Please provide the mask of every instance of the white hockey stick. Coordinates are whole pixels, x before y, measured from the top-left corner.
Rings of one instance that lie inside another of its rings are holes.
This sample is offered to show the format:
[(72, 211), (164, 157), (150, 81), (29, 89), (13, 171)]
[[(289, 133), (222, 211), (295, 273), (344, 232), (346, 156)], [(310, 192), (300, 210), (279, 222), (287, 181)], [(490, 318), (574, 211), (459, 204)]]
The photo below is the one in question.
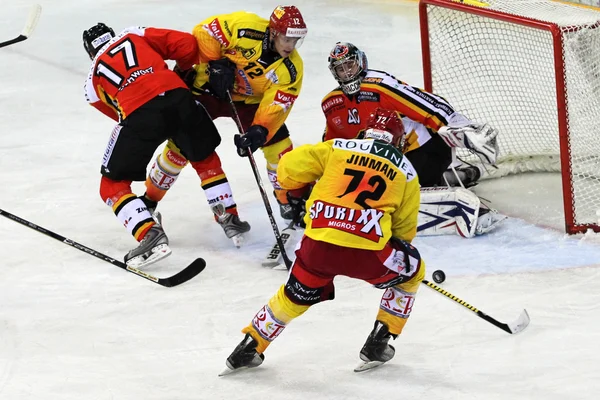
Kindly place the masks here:
[(36, 4), (32, 6), (32, 7), (27, 20), (24, 28), (20, 35), (13, 39), (6, 41), (0, 43), (0, 48), (16, 43), (26, 40), (33, 32), (38, 22), (42, 10), (40, 4)]
[[(293, 220), (286, 228), (282, 230), (280, 234), (281, 240), (284, 246), (285, 253), (293, 255), (295, 247), (302, 237), (304, 230), (295, 226)], [(282, 253), (279, 249), (279, 245), (276, 241), (271, 247), (269, 251), (261, 263), (263, 267), (267, 267), (274, 268), (285, 263)]]

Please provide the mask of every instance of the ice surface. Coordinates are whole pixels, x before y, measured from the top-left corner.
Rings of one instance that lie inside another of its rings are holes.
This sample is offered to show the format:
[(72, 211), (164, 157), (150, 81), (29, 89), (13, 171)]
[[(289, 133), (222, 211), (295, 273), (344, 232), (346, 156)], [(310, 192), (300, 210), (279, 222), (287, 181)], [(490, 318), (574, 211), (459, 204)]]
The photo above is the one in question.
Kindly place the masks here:
[[(224, 139), (219, 151), (232, 184), (241, 215), (253, 225), (244, 248), (236, 249), (213, 220), (195, 173), (187, 168), (160, 206), (174, 255), (147, 271), (162, 277), (175, 272), (196, 257), (204, 257), (209, 265), (201, 275), (181, 286), (167, 290), (1, 217), (0, 220), (0, 400), (143, 399), (383, 399), (596, 399), (600, 384), (598, 284), (600, 249), (596, 235), (568, 237), (560, 232), (560, 201), (552, 203), (541, 185), (516, 181), (514, 188), (484, 183), (479, 189), (512, 218), (491, 234), (471, 240), (456, 237), (418, 238), (415, 242), (427, 262), (429, 272), (443, 268), (448, 278), (442, 287), (499, 320), (510, 323), (526, 307), (533, 321), (527, 330), (516, 336), (509, 335), (423, 285), (405, 332), (395, 343), (397, 357), (382, 368), (359, 375), (353, 372), (362, 345), (372, 327), (381, 293), (358, 280), (336, 279), (336, 300), (315, 307), (289, 326), (266, 353), (265, 363), (257, 369), (218, 379), (226, 358), (242, 337), (240, 330), (286, 279), (286, 272), (261, 268), (260, 263), (274, 238), (247, 160), (236, 157), (231, 139), (237, 128), (231, 121), (218, 121)], [(53, 0), (40, 2), (44, 9), (37, 29), (28, 41), (0, 50), (0, 148), (0, 208), (117, 258), (136, 245), (98, 196), (100, 160), (112, 127), (111, 121), (88, 106), (83, 98), (83, 83), (90, 65), (81, 43), (81, 31), (101, 20), (119, 30), (134, 24), (188, 30), (209, 15), (245, 9), (267, 16), (276, 3), (260, 0), (251, 3), (194, 1)], [(288, 121), (295, 144), (318, 142), (324, 126), (319, 101), (335, 85), (325, 62), (330, 49), (338, 40), (351, 41), (366, 51), (372, 68), (386, 70), (411, 84), (422, 85), (416, 2), (388, 1), (297, 1), (310, 30), (300, 51), (305, 61), (304, 89)], [(1, 0), (0, 37), (6, 41), (21, 32), (31, 2)], [(265, 165), (260, 153), (256, 160), (263, 171)]]

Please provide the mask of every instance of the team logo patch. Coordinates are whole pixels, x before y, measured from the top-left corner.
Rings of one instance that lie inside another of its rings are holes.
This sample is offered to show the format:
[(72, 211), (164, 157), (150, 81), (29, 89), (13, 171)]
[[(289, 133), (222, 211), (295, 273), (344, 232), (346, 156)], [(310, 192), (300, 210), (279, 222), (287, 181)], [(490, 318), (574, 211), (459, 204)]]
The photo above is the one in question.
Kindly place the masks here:
[(216, 18), (208, 24), (203, 27), (207, 32), (221, 44), (226, 47), (230, 46), (229, 45), (229, 41), (224, 33), (219, 20)]
[(311, 226), (313, 229), (322, 228), (331, 228), (355, 235), (374, 242), (378, 242), (383, 236), (383, 231), (380, 222), (385, 213), (381, 210), (375, 209), (368, 209), (358, 210), (332, 204), (317, 200), (311, 205), (309, 213), (312, 220)]
[(274, 105), (277, 105), (283, 108), (286, 113), (289, 109), (290, 109), (297, 98), (298, 96), (283, 92), (279, 90), (278, 90), (275, 95), (273, 102)]
[(253, 49), (244, 49), (246, 50), (242, 50), (242, 55), (245, 57), (243, 58), (249, 59), (253, 58), (256, 54), (256, 51)]
[(242, 29), (238, 31), (238, 38), (245, 38), (262, 41), (265, 35), (265, 33), (257, 30), (249, 29)]
[(273, 12), (273, 14), (278, 18), (276, 19), (281, 19), (285, 12), (284, 8), (282, 6), (278, 6)]

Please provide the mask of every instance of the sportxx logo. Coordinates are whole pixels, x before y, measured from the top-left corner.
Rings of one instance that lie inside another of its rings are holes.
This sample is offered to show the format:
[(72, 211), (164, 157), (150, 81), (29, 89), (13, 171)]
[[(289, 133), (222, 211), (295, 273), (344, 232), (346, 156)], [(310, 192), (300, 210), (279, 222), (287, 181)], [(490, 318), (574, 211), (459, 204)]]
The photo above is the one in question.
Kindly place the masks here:
[(340, 230), (366, 239), (377, 243), (383, 235), (380, 220), (385, 215), (383, 211), (376, 209), (370, 209), (358, 210), (332, 204), (318, 200), (310, 206), (310, 217), (312, 220), (311, 228), (330, 228)]
[(207, 25), (204, 25), (204, 29), (221, 44), (226, 47), (229, 46), (229, 41), (226, 37), (222, 29), (217, 17)]
[(283, 92), (279, 90), (278, 90), (275, 95), (273, 102), (274, 105), (277, 105), (281, 107), (287, 112), (288, 109), (291, 108), (298, 96)]

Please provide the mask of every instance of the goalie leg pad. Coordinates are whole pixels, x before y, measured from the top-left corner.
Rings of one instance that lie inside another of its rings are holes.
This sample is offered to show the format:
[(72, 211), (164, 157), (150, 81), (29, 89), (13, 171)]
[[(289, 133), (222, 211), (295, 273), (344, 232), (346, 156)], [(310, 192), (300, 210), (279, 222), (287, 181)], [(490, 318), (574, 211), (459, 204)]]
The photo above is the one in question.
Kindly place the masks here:
[(487, 233), (507, 217), (482, 205), (480, 199), (472, 192), (467, 189), (456, 187), (433, 187), (431, 188), (421, 188), (421, 203), (419, 211), (417, 233), (421, 236), (428, 236), (454, 234), (467, 238)]
[(422, 236), (427, 236), (453, 234), (457, 234), (463, 237), (468, 238), (473, 237), (475, 234), (480, 205), (480, 199), (474, 194), (467, 189), (452, 187), (434, 187), (430, 188), (421, 188), (421, 202), (419, 211), (417, 233)]

